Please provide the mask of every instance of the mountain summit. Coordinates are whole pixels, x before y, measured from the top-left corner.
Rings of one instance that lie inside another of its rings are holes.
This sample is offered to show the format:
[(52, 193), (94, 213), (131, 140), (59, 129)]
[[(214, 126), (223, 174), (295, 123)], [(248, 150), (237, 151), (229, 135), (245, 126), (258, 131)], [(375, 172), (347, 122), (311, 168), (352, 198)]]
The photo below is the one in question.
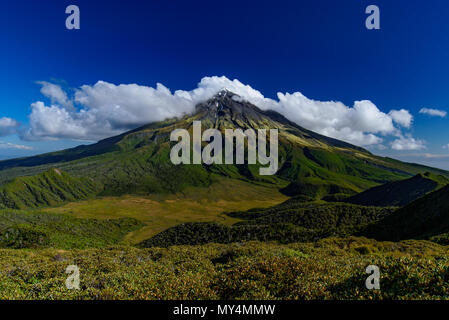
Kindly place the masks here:
[[(381, 184), (408, 178), (419, 173), (429, 172), (449, 176), (448, 172), (419, 165), (404, 163), (391, 159), (376, 156), (364, 149), (336, 139), (326, 137), (301, 127), (290, 121), (275, 111), (261, 109), (228, 90), (222, 90), (208, 100), (197, 105), (194, 112), (181, 118), (152, 123), (117, 136), (102, 140), (97, 143), (32, 157), (0, 161), (0, 183), (4, 184), (16, 177), (25, 175), (32, 176), (46, 171), (51, 168), (57, 168), (76, 178), (87, 178), (99, 185), (98, 195), (116, 195), (134, 193), (177, 193), (189, 187), (208, 187), (225, 179), (233, 179), (243, 181), (250, 185), (263, 185), (280, 190), (289, 196), (301, 196), (304, 200), (325, 199), (342, 199)], [(183, 129), (192, 130), (193, 121), (201, 121), (203, 130), (210, 128), (222, 129), (279, 129), (279, 169), (275, 176), (259, 176), (259, 165), (173, 165), (170, 160), (170, 148), (174, 143), (170, 141), (170, 133), (175, 129)]]
[(204, 128), (213, 128), (221, 130), (234, 128), (249, 129), (278, 129), (287, 140), (307, 146), (336, 147), (357, 150), (365, 153), (369, 153), (369, 151), (351, 144), (332, 138), (326, 137), (306, 129), (290, 121), (276, 111), (270, 110), (263, 110), (249, 102), (240, 96), (224, 88), (207, 101), (197, 105), (192, 120), (201, 121)]
[(246, 129), (250, 128), (255, 129), (261, 128), (265, 126), (274, 125), (269, 117), (267, 117), (261, 109), (245, 101), (242, 97), (227, 90), (222, 90), (206, 102), (198, 104), (196, 107), (196, 120), (202, 121), (204, 127), (211, 127), (219, 129), (238, 128)]

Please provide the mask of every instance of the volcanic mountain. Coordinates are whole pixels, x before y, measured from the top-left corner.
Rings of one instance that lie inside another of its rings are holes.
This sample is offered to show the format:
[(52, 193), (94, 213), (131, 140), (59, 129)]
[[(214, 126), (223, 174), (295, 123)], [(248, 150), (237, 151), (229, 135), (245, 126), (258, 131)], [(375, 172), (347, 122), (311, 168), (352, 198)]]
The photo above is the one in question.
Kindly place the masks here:
[[(224, 90), (219, 92), (209, 100), (197, 105), (194, 112), (181, 118), (152, 123), (117, 136), (102, 140), (97, 143), (31, 157), (0, 161), (0, 185), (11, 184), (12, 180), (24, 176), (35, 176), (56, 168), (64, 173), (65, 179), (87, 179), (94, 185), (88, 188), (92, 195), (110, 195), (164, 193), (176, 193), (190, 187), (208, 187), (225, 179), (235, 179), (254, 185), (263, 185), (278, 189), (290, 196), (298, 196), (304, 200), (325, 199), (342, 199), (378, 185), (411, 177), (419, 173), (429, 172), (440, 175), (449, 176), (448, 172), (419, 165), (405, 163), (388, 158), (379, 157), (362, 148), (312, 132), (293, 123), (275, 111), (264, 111), (231, 92)], [(275, 176), (259, 176), (259, 165), (173, 165), (169, 157), (171, 148), (175, 143), (170, 141), (170, 133), (175, 129), (186, 129), (192, 131), (193, 121), (201, 121), (202, 129), (215, 128), (222, 131), (228, 128), (279, 129), (279, 169)], [(39, 178), (40, 183), (37, 189), (32, 186), (17, 193), (9, 188), (13, 198), (27, 196), (27, 192), (45, 201), (46, 197), (54, 198), (55, 189), (51, 179), (47, 180)], [(15, 207), (13, 203), (5, 206)], [(78, 194), (72, 191), (71, 196)]]

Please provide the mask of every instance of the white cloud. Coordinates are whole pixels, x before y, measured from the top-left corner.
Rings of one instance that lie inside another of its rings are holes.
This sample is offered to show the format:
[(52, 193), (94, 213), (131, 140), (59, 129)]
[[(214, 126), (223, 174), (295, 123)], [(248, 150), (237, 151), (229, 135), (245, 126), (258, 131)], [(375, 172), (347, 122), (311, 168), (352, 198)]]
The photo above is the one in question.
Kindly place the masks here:
[[(96, 120), (91, 117), (89, 119), (89, 114), (82, 110), (78, 112), (71, 113), (65, 109), (55, 105), (47, 106), (42, 102), (39, 101), (31, 104), (32, 111), (29, 117), (29, 129), (23, 133), (23, 138), (26, 140), (65, 139), (74, 139), (89, 140), (88, 133), (91, 133), (91, 140), (96, 139), (95, 130), (98, 126), (95, 122)], [(106, 133), (105, 127), (100, 128), (101, 134), (97, 137), (102, 137), (102, 135)]]
[(402, 109), (400, 110), (392, 110), (389, 112), (389, 116), (393, 119), (393, 121), (402, 126), (409, 129), (413, 121), (413, 117), (408, 110)]
[(441, 148), (445, 149), (449, 149), (449, 144), (445, 145)]
[(325, 135), (360, 145), (368, 145), (380, 143), (382, 139), (374, 134), (386, 134), (393, 133), (395, 130), (392, 119), (386, 114), (382, 112), (371, 102), (367, 100), (360, 101), (356, 101), (353, 107), (349, 107), (340, 102), (328, 101), (317, 101), (309, 99), (297, 91), (293, 94), (285, 93), (287, 94), (278, 93), (279, 102), (272, 101), (268, 107), (281, 113), (289, 119), (306, 128)]
[(410, 136), (407, 137), (401, 136), (398, 139), (394, 140), (391, 144), (392, 149), (395, 150), (401, 151), (412, 150), (421, 150), (426, 148), (425, 143), (423, 140), (416, 139)]
[(16, 133), (19, 126), (19, 124), (16, 120), (9, 118), (5, 117), (1, 117), (3, 118), (0, 118), (0, 136), (4, 136)]
[[(322, 134), (362, 146), (379, 145), (387, 135), (399, 136), (400, 131), (393, 123), (409, 128), (413, 118), (407, 110), (393, 110), (388, 114), (381, 111), (375, 104), (368, 100), (356, 101), (352, 107), (336, 101), (318, 101), (307, 98), (299, 92), (291, 93), (277, 93), (277, 100), (265, 98), (261, 92), (236, 80), (216, 76), (203, 78), (195, 89), (190, 91), (178, 90), (173, 93), (165, 86), (158, 83), (156, 88), (134, 84), (125, 84), (117, 85), (99, 80), (94, 86), (84, 85), (77, 89), (72, 99), (58, 86), (43, 82), (42, 93), (51, 99), (52, 105), (46, 105), (39, 101), (32, 104), (29, 127), (23, 137), (27, 139), (63, 139), (96, 140), (114, 135), (147, 123), (184, 115), (192, 112), (196, 104), (211, 97), (221, 89), (226, 88), (264, 110), (271, 109), (279, 112), (298, 125)], [(72, 101), (81, 108), (73, 109), (66, 107), (73, 105)]]
[(447, 112), (443, 110), (434, 109), (428, 108), (423, 108), (418, 112), (422, 114), (428, 114), (426, 115), (441, 117), (443, 118), (447, 116)]
[(65, 91), (63, 91), (61, 87), (58, 85), (53, 84), (45, 81), (38, 81), (37, 83), (41, 85), (42, 85), (41, 92), (43, 95), (50, 99), (52, 103), (56, 103), (63, 107), (72, 109), (73, 105), (72, 101), (69, 100), (67, 95)]
[(28, 150), (32, 150), (34, 149), (30, 146), (20, 145), (7, 142), (0, 142), (0, 149), (11, 149)]

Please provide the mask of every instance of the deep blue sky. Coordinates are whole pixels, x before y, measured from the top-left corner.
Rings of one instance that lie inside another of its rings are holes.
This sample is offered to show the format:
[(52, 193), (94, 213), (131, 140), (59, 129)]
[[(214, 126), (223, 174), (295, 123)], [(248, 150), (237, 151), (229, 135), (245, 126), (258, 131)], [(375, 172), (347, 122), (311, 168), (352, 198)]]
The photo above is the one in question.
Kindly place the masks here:
[[(180, 89), (191, 90), (205, 76), (224, 75), (231, 79), (235, 78), (261, 91), (265, 96), (274, 98), (278, 91), (287, 92), (301, 91), (305, 96), (318, 100), (337, 100), (351, 106), (355, 100), (370, 99), (383, 111), (406, 108), (416, 117), (410, 134), (427, 142), (427, 149), (408, 153), (428, 153), (448, 156), (437, 160), (423, 157), (404, 157), (405, 152), (386, 150), (378, 153), (449, 168), (449, 150), (441, 147), (449, 143), (449, 119), (419, 115), (418, 111), (425, 106), (449, 111), (449, 1), (381, 0), (236, 1), (136, 1), (81, 1), (17, 0), (0, 3), (0, 115), (16, 119), (26, 125), (32, 102), (43, 99), (35, 82), (40, 80), (57, 82), (67, 88), (74, 88), (102, 80), (117, 84), (130, 83), (152, 86), (159, 82), (173, 90)], [(80, 142), (25, 142), (14, 136), (0, 137), (1, 141), (34, 146), (34, 151), (0, 150), (1, 158), (46, 151), (74, 145)], [(381, 12), (381, 30), (370, 31), (365, 28), (365, 7), (370, 4), (379, 5)], [(81, 30), (74, 31), (65, 29), (65, 7), (71, 4), (79, 5), (81, 12)]]

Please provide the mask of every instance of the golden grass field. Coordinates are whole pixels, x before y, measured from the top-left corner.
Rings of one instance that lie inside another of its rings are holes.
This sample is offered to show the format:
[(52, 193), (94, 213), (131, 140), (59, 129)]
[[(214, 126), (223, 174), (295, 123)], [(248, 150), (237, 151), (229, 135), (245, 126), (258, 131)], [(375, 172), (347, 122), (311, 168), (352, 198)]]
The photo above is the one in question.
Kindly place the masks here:
[(228, 211), (245, 210), (272, 206), (288, 199), (274, 188), (267, 186), (257, 186), (241, 181), (228, 179), (224, 179), (219, 183), (214, 184), (208, 188), (191, 188), (181, 194), (171, 195), (125, 196), (115, 197), (106, 197), (68, 203), (62, 206), (43, 209), (47, 212), (69, 214), (81, 218), (90, 218), (105, 219), (125, 217), (131, 217), (143, 221), (146, 226), (137, 231), (131, 233), (126, 236), (124, 242), (131, 244), (136, 244), (180, 223), (191, 222), (208, 222), (215, 221), (230, 225), (240, 220), (231, 218), (222, 213)]

